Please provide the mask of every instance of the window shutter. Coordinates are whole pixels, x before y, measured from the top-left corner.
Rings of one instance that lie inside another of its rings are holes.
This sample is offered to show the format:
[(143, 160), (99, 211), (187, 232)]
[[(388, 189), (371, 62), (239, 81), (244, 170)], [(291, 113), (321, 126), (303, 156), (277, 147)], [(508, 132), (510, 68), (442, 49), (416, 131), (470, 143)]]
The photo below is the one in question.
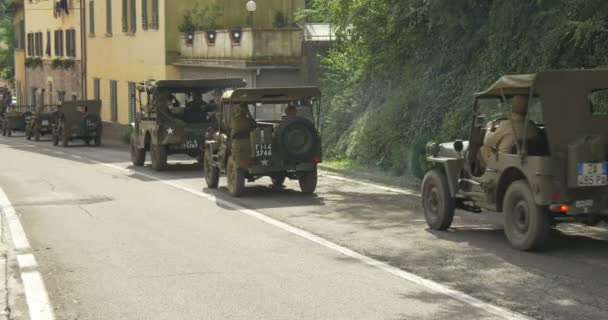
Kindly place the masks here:
[(137, 26), (136, 17), (137, 19), (136, 10), (136, 0), (130, 0), (131, 9), (130, 11), (131, 15), (131, 19), (130, 23), (131, 23), (130, 27), (130, 31), (134, 33), (137, 31)]
[(111, 113), (111, 121), (116, 122), (118, 121), (118, 111), (117, 90), (117, 81), (111, 79), (110, 84), (110, 93)]
[(142, 0), (142, 28), (143, 30), (147, 30), (148, 28), (148, 5), (147, 0)]
[(51, 56), (51, 32), (49, 31), (47, 31), (47, 37), (46, 50), (46, 54), (47, 56)]
[(109, 35), (113, 34), (112, 33), (112, 6), (111, 4), (112, 0), (106, 0), (106, 33)]
[(152, 0), (153, 22), (152, 20), (153, 29), (159, 29), (159, 1), (157, 0)]
[(136, 86), (134, 82), (129, 82), (128, 89), (128, 95), (129, 115), (129, 122), (131, 123), (135, 122), (136, 105), (135, 94)]
[(64, 42), (65, 44), (64, 37), (64, 30), (59, 30), (59, 56), (64, 56)]
[(128, 7), (127, 0), (122, 0), (122, 30), (123, 32), (127, 32), (128, 30)]
[(91, 0), (89, 2), (89, 19), (90, 27), (89, 25), (90, 30), (89, 31), (91, 35), (95, 34), (95, 21), (94, 6), (94, 2), (95, 1)]
[(100, 79), (96, 79), (98, 78), (94, 79), (94, 99), (96, 100), (100, 100)]

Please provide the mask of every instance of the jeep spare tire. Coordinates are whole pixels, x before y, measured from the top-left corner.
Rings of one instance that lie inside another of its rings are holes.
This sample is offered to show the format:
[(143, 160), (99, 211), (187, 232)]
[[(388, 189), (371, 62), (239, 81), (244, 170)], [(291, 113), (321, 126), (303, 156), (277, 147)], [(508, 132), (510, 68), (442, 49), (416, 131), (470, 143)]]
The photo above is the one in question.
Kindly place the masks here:
[(275, 145), (273, 149), (281, 158), (299, 161), (311, 161), (312, 157), (317, 155), (320, 144), (320, 140), (314, 124), (309, 120), (302, 118), (295, 118), (284, 122), (279, 125), (275, 132)]

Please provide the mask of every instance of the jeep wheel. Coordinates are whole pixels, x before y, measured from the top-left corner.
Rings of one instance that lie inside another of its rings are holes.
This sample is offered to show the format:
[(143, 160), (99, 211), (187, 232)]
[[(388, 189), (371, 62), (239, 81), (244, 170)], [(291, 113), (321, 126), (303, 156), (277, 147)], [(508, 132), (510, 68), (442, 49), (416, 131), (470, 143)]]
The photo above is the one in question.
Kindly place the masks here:
[(138, 166), (139, 167), (143, 166), (145, 163), (146, 154), (146, 150), (137, 148), (134, 137), (131, 137), (130, 144), (130, 149), (131, 159), (134, 166)]
[(26, 132), (26, 140), (29, 140), (27, 141), (31, 140), (32, 136), (31, 132), (27, 131)]
[(151, 148), (151, 158), (152, 168), (156, 171), (161, 171), (166, 169), (167, 165), (167, 147), (164, 145), (152, 145)]
[(315, 167), (312, 171), (306, 172), (301, 176), (299, 178), (299, 184), (302, 192), (306, 194), (310, 194), (314, 193), (317, 187), (318, 174), (317, 173), (317, 168)]
[(422, 199), (425, 218), (428, 226), (433, 230), (447, 230), (451, 225), (453, 221), (455, 209), (455, 201), (450, 195), (447, 178), (442, 170), (438, 169), (433, 169), (426, 174), (423, 180), (422, 187)]
[(522, 181), (515, 181), (507, 190), (504, 201), (504, 230), (507, 237), (513, 247), (517, 249), (527, 251), (541, 248), (546, 243), (550, 230), (550, 221), (549, 216), (542, 207), (536, 205), (532, 192), (526, 182)]
[(245, 190), (245, 174), (244, 170), (240, 169), (234, 162), (232, 156), (228, 158), (227, 171), (228, 188), (231, 195), (235, 197), (239, 197), (243, 195)]
[(63, 134), (62, 132), (61, 139), (61, 146), (63, 147), (67, 147), (69, 144), (69, 136), (64, 132)]
[(280, 173), (273, 176), (271, 178), (272, 183), (275, 188), (283, 187), (286, 179), (286, 175), (284, 173)]
[(34, 135), (34, 140), (36, 141), (40, 141), (41, 137), (41, 135), (40, 130), (35, 130)]
[(206, 152), (204, 155), (204, 171), (206, 183), (208, 188), (212, 189), (216, 189), (219, 184), (220, 172), (219, 168), (213, 165), (212, 160), (210, 152)]
[(102, 137), (100, 132), (98, 132), (96, 136), (94, 138), (94, 144), (96, 147), (100, 147), (102, 143)]
[(6, 130), (7, 129), (3, 127), (2, 130), (2, 136), (6, 136), (7, 135)]
[(59, 137), (57, 133), (53, 133), (53, 144), (54, 146), (58, 146), (59, 142)]

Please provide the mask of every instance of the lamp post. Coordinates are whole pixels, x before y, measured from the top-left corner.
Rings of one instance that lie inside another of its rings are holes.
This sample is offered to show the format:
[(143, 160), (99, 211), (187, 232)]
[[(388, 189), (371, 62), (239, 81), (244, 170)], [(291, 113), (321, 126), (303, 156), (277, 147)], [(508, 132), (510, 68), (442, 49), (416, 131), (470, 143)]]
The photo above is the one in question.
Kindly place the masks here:
[(257, 7), (257, 5), (255, 1), (251, 0), (246, 3), (246, 8), (249, 13), (249, 18), (250, 28), (253, 28), (254, 24), (254, 12), (256, 11)]

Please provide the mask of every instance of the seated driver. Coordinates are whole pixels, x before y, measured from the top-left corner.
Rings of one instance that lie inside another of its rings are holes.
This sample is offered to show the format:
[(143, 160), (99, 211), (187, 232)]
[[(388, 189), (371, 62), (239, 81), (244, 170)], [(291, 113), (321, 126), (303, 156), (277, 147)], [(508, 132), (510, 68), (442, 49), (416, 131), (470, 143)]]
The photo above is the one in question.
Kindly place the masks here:
[(517, 141), (524, 140), (524, 131), (526, 131), (527, 140), (538, 138), (541, 134), (539, 129), (532, 121), (528, 121), (528, 125), (526, 130), (525, 121), (528, 110), (528, 97), (523, 95), (518, 95), (513, 98), (512, 103), (512, 111), (510, 120), (503, 120), (496, 127), (494, 121), (488, 126), (483, 145), (480, 150), (480, 165), (483, 170), (489, 166), (491, 166), (497, 162), (499, 153), (511, 153), (514, 146)]

